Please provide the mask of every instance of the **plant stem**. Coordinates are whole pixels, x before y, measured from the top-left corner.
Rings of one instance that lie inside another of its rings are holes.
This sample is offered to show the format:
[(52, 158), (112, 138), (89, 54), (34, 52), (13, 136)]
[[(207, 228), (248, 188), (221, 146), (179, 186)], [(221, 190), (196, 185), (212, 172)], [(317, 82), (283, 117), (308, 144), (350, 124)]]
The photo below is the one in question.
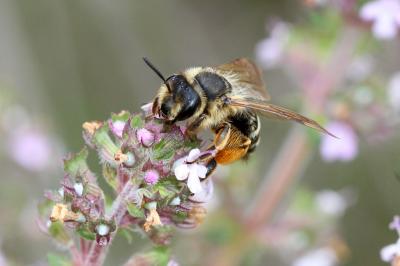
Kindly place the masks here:
[(85, 265), (98, 266), (102, 265), (104, 261), (109, 248), (114, 238), (119, 226), (123, 216), (126, 212), (127, 204), (126, 204), (129, 196), (133, 190), (137, 189), (137, 187), (130, 179), (124, 186), (122, 190), (118, 196), (114, 201), (110, 210), (109, 214), (106, 214), (106, 221), (114, 221), (117, 227), (115, 231), (111, 233), (109, 242), (105, 246), (99, 245), (95, 242), (93, 242), (92, 246), (85, 260)]

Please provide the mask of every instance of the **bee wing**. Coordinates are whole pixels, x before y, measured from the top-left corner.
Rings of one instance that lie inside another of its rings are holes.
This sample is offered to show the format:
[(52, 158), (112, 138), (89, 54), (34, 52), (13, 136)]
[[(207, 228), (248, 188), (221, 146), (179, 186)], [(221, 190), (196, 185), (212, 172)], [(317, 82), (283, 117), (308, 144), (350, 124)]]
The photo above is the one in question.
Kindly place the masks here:
[(266, 117), (274, 119), (283, 120), (289, 120), (297, 122), (306, 126), (312, 128), (336, 138), (338, 138), (328, 131), (315, 121), (283, 107), (271, 104), (263, 100), (251, 98), (232, 97), (230, 100), (230, 105), (253, 109), (255, 111)]
[(237, 75), (238, 79), (238, 83), (241, 83), (243, 85), (239, 87), (244, 87), (252, 89), (253, 93), (257, 94), (261, 96), (266, 100), (270, 100), (270, 96), (265, 86), (260, 69), (256, 66), (253, 62), (246, 58), (238, 58), (228, 63), (215, 67), (216, 71), (221, 71), (225, 73), (232, 73)]

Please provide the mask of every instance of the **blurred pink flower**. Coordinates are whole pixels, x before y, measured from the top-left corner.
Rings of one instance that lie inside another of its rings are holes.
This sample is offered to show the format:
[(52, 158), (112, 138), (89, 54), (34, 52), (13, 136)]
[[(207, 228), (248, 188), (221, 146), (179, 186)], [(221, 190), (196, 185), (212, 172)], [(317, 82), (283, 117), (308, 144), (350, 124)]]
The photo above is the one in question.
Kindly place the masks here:
[(11, 156), (18, 164), (28, 170), (35, 171), (39, 171), (43, 170), (50, 165), (50, 160), (54, 159), (51, 157), (52, 149), (52, 144), (50, 139), (44, 134), (42, 132), (28, 129), (26, 131), (25, 129), (19, 131), (12, 135), (9, 144), (9, 148)]
[(397, 73), (393, 75), (389, 83), (388, 90), (388, 98), (389, 102), (392, 107), (396, 112), (400, 112), (400, 72), (397, 72)]
[(329, 162), (337, 160), (340, 161), (348, 161), (352, 160), (357, 156), (358, 152), (358, 138), (352, 127), (348, 124), (344, 122), (336, 121), (337, 122), (332, 122), (326, 127), (328, 131), (336, 135), (340, 139), (333, 138), (328, 135), (324, 135), (321, 142), (320, 147), (320, 153), (323, 159)]
[(154, 143), (155, 139), (155, 138), (154, 134), (150, 131), (144, 128), (142, 128), (137, 131), (137, 138), (144, 146), (148, 147), (152, 145)]
[(194, 149), (190, 151), (188, 156), (177, 160), (174, 164), (173, 167), (175, 175), (178, 180), (182, 181), (187, 179), (187, 184), (190, 191), (195, 194), (201, 192), (203, 189), (200, 179), (205, 179), (207, 172), (207, 168), (203, 165), (196, 163), (196, 159), (197, 160), (201, 154), (199, 149)]
[(256, 45), (255, 52), (257, 59), (262, 67), (266, 69), (274, 67), (280, 60), (284, 51), (284, 47), (287, 43), (289, 36), (289, 29), (286, 23), (278, 22), (273, 28), (269, 37), (261, 41)]
[(115, 121), (111, 121), (110, 124), (110, 128), (114, 135), (115, 135), (120, 138), (122, 138), (123, 134), (123, 131), (126, 124), (126, 122), (119, 120)]
[(366, 21), (372, 21), (372, 30), (375, 37), (379, 39), (391, 39), (395, 37), (400, 26), (400, 0), (375, 0), (377, 1), (372, 1), (365, 4), (362, 7), (359, 14), (362, 19)]

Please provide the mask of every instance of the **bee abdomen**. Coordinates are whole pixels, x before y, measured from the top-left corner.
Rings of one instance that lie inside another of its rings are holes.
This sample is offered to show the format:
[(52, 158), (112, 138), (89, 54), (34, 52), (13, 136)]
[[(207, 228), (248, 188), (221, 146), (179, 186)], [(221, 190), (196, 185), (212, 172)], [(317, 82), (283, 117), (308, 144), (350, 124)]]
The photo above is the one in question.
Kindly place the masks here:
[(254, 151), (259, 143), (260, 139), (260, 130), (261, 126), (259, 116), (253, 112), (249, 111), (245, 111), (245, 112), (237, 114), (236, 115), (231, 117), (230, 120), (233, 126), (234, 126), (239, 130), (247, 137), (251, 140), (251, 143), (247, 151), (247, 155), (248, 154)]

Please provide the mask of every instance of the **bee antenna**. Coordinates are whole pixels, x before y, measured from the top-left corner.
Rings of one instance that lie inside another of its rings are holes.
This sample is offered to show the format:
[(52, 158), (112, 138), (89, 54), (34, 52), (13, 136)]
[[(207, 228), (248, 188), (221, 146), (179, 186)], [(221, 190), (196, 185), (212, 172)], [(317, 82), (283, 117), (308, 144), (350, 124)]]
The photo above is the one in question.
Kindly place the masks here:
[(163, 80), (165, 85), (166, 85), (170, 92), (171, 90), (168, 84), (167, 83), (165, 78), (157, 68), (145, 57), (141, 58), (143, 59), (147, 66), (148, 66)]

